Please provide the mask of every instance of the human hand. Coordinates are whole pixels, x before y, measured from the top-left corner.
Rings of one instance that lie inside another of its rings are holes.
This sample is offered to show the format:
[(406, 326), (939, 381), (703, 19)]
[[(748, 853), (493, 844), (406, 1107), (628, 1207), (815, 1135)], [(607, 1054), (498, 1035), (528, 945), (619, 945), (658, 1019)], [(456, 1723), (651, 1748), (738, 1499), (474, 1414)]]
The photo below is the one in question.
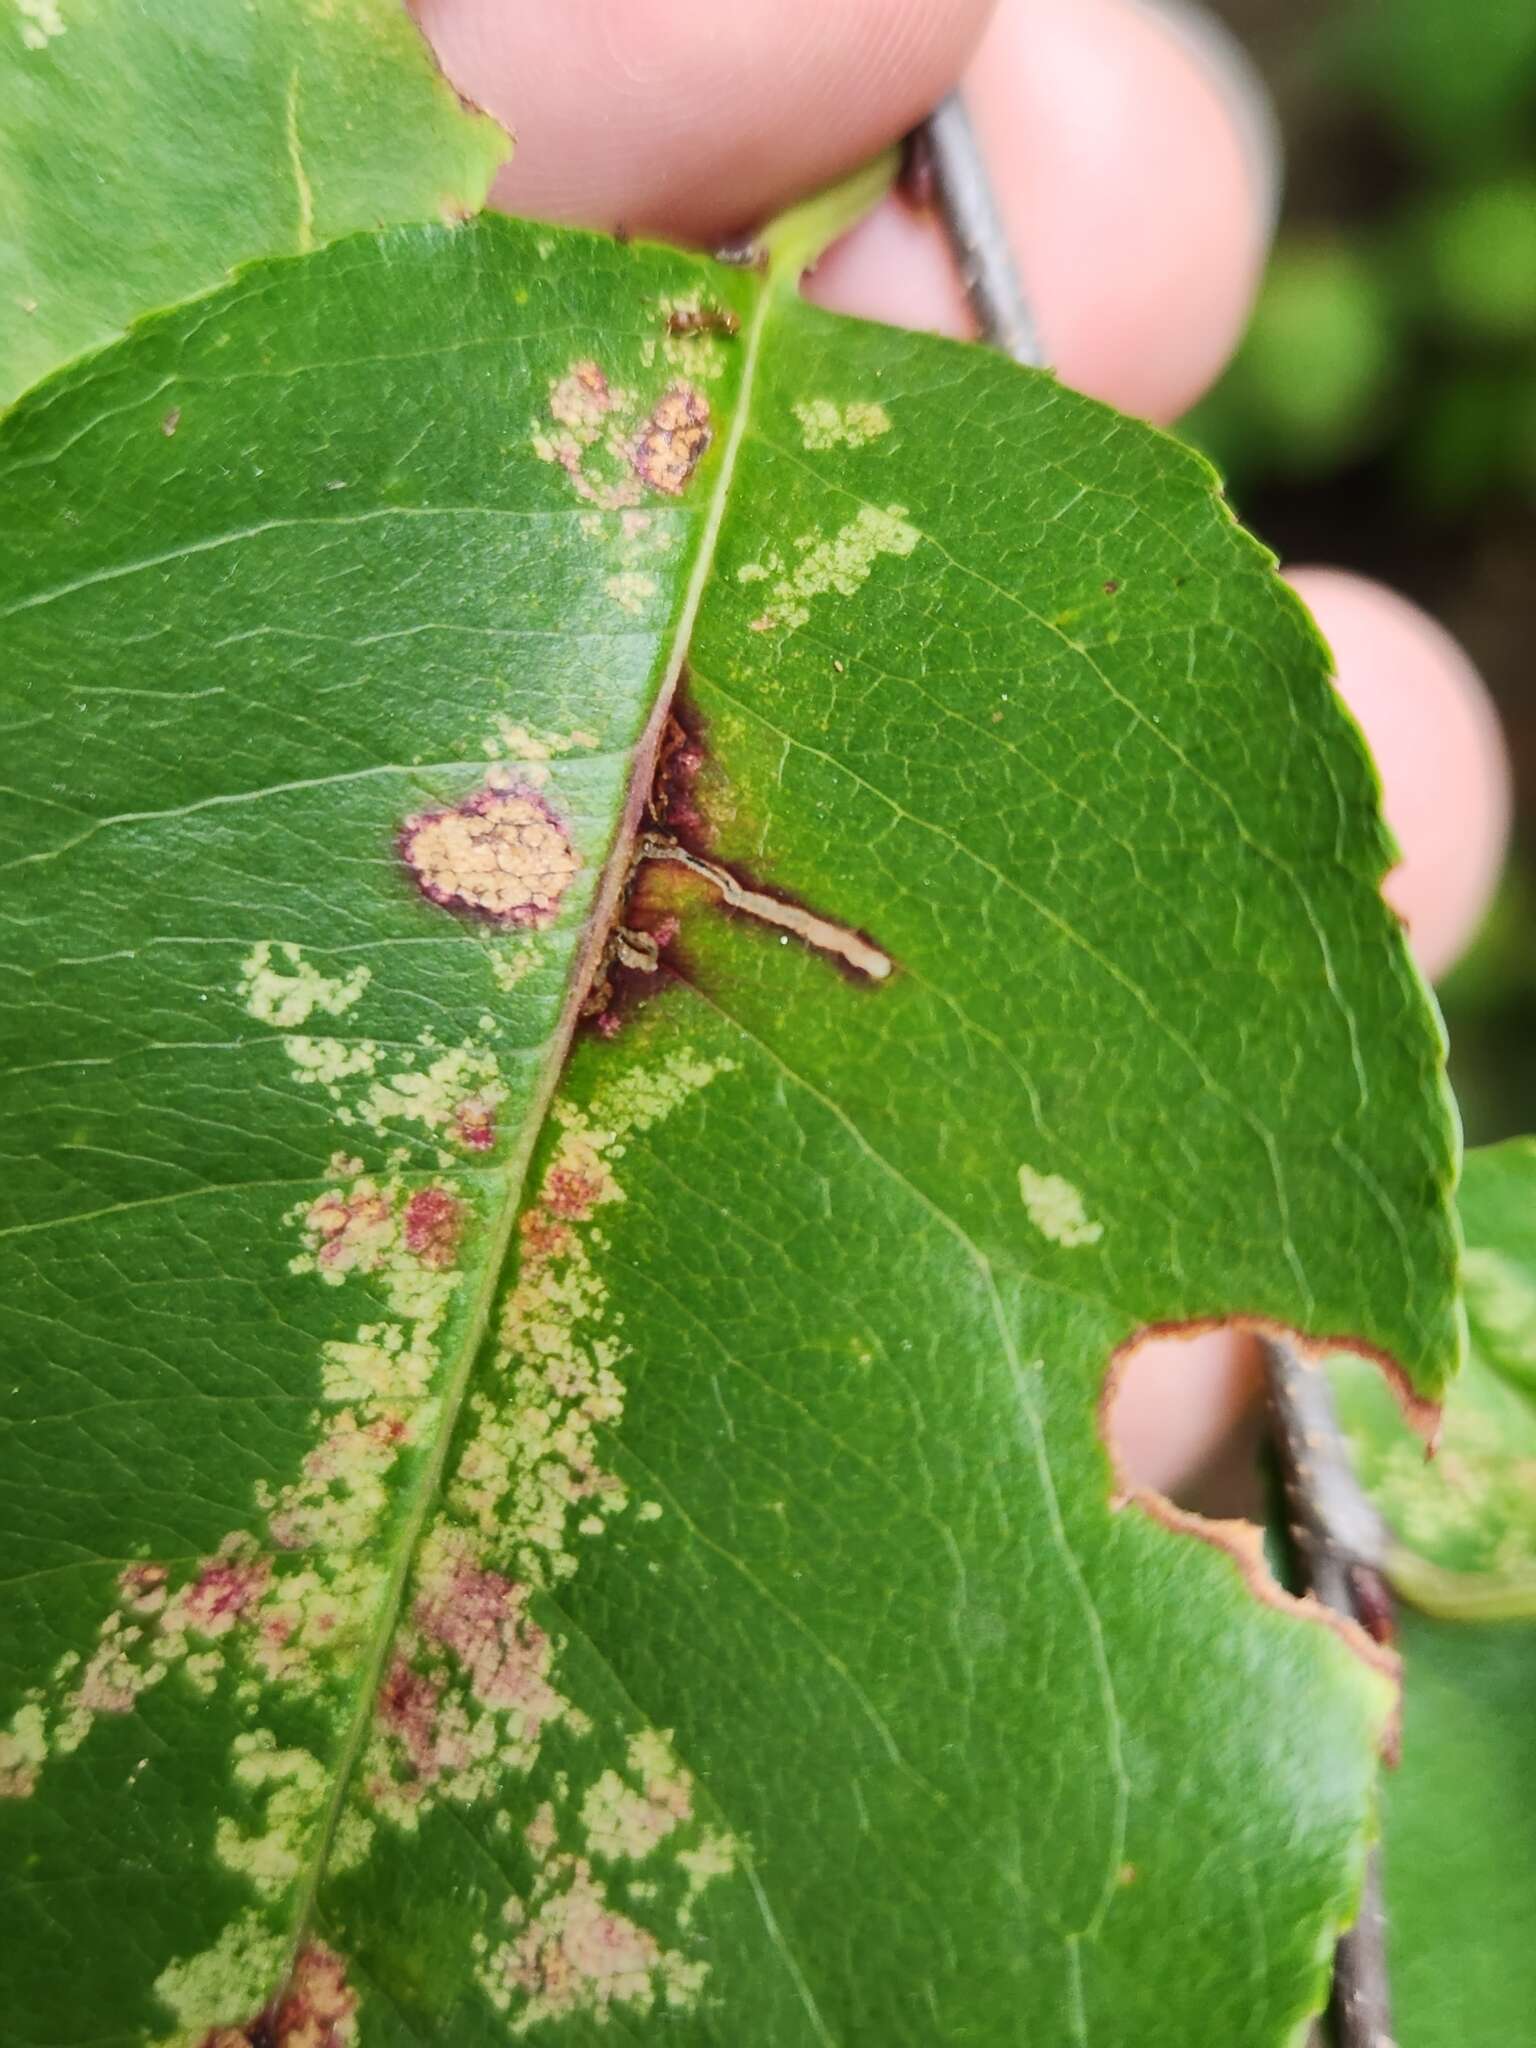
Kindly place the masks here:
[[(962, 76), (1035, 318), (1062, 380), (1151, 420), (1172, 421), (1211, 385), (1238, 341), (1268, 251), (1279, 176), (1275, 141), (1264, 99), (1234, 50), (1199, 12), (1166, 0), (730, 0), (416, 0), (418, 16), (452, 81), (516, 132), (520, 147), (496, 186), (496, 203), (527, 215), (711, 243), (736, 233), (852, 168), (904, 133)], [(1386, 811), (1404, 855), (1386, 886), (1426, 974), (1442, 973), (1470, 938), (1495, 884), (1509, 827), (1509, 778), (1501, 739), (1483, 686), (1453, 640), (1399, 596), (1341, 571), (1307, 567), (1289, 573), (1336, 651), (1340, 691), (1362, 725), (1383, 775)], [(1145, 1345), (1116, 1402), (1113, 1437), (1128, 1478), (1170, 1491), (1213, 1462), (1252, 1407), (1258, 1372), (1248, 1340), (1219, 1334)], [(940, 227), (892, 197), (824, 261), (808, 288), (819, 302), (851, 313), (961, 335), (972, 330)]]

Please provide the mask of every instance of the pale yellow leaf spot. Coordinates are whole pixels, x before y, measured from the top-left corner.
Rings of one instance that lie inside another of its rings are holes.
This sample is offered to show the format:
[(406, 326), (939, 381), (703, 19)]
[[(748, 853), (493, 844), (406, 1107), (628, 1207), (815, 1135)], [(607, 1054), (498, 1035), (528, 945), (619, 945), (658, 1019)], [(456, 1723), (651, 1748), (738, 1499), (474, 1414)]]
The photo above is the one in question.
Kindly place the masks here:
[(633, 615), (642, 615), (648, 603), (657, 593), (658, 585), (654, 576), (634, 571), (625, 571), (609, 577), (604, 586), (607, 595), (623, 610)]
[(1500, 1356), (1513, 1363), (1536, 1367), (1536, 1290), (1516, 1265), (1496, 1251), (1471, 1246), (1463, 1253), (1462, 1274), (1469, 1315), (1479, 1334)]
[(1103, 1223), (1088, 1220), (1082, 1195), (1076, 1187), (1060, 1176), (1038, 1173), (1025, 1163), (1018, 1170), (1020, 1193), (1030, 1220), (1039, 1232), (1053, 1242), (1069, 1249), (1097, 1244), (1103, 1235)]
[(891, 419), (882, 404), (869, 401), (855, 401), (841, 406), (823, 398), (797, 403), (793, 409), (801, 428), (802, 444), (807, 451), (820, 452), (843, 447), (860, 447), (890, 431)]
[(56, 0), (15, 0), (16, 11), (21, 20), (21, 38), (25, 47), (34, 50), (42, 50), (53, 39), (65, 33), (66, 24)]
[(33, 1701), (21, 1706), (13, 1716), (8, 1731), (0, 1735), (0, 1798), (30, 1798), (48, 1753), (46, 1722), (42, 1707)]
[(371, 968), (361, 964), (344, 977), (326, 977), (304, 959), (300, 947), (290, 943), (260, 942), (240, 964), (241, 992), (248, 1013), (258, 1021), (289, 1032), (305, 1025), (316, 1008), (333, 1017), (340, 1016), (360, 999), (371, 980)]
[(892, 505), (882, 508), (863, 506), (856, 518), (828, 537), (802, 536), (794, 543), (801, 557), (773, 586), (766, 608), (749, 623), (752, 631), (793, 630), (809, 621), (813, 600), (828, 595), (851, 597), (863, 586), (881, 555), (908, 557), (921, 539), (919, 531), (905, 520), (905, 506)]
[(154, 1993), (173, 2015), (179, 2031), (172, 2038), (175, 2048), (192, 2048), (208, 2031), (229, 2024), (232, 2019), (261, 2012), (286, 1973), (291, 1959), (290, 1938), (285, 1926), (274, 1927), (254, 1912), (245, 1912), (226, 1926), (212, 1948), (194, 1957), (172, 1962), (155, 1981)]

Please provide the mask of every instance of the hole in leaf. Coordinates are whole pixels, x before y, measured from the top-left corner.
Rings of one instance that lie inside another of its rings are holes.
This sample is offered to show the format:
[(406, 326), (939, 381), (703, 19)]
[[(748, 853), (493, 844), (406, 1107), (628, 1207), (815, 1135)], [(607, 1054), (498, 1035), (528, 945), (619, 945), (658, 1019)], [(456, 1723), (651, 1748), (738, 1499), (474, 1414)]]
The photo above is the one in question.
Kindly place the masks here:
[(1262, 1365), (1256, 1336), (1233, 1327), (1201, 1327), (1150, 1330), (1117, 1356), (1105, 1393), (1103, 1427), (1121, 1492), (1155, 1491), (1180, 1509), (1214, 1519), (1264, 1519), (1268, 1494), (1260, 1462), (1265, 1436)]
[[(1359, 1657), (1395, 1679), (1398, 1660), (1356, 1621), (1284, 1586), (1265, 1539), (1265, 1526), (1282, 1511), (1270, 1452), (1264, 1368), (1258, 1332), (1251, 1325), (1198, 1323), (1150, 1328), (1118, 1352), (1111, 1363), (1100, 1405), (1100, 1424), (1115, 1476), (1115, 1505), (1145, 1513), (1166, 1528), (1213, 1544), (1232, 1556), (1256, 1598), (1333, 1628)], [(1389, 1361), (1376, 1359), (1398, 1392), (1401, 1378)], [(1389, 1756), (1396, 1741), (1395, 1722), (1385, 1737)]]

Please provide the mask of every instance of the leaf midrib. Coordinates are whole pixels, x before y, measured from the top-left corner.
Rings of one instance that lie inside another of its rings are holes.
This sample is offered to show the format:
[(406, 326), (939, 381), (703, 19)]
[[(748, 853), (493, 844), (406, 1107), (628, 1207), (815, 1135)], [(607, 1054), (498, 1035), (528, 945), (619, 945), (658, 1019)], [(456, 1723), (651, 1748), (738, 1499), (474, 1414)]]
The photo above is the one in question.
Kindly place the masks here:
[(429, 1519), (439, 1499), (443, 1477), (474, 1372), (489, 1333), (525, 1191), (529, 1165), (568, 1056), (584, 994), (627, 880), (631, 851), (655, 759), (713, 564), (738, 452), (745, 433), (764, 335), (778, 295), (778, 278), (764, 279), (750, 321), (742, 331), (742, 364), (736, 402), (655, 706), (634, 752), (628, 798), (594, 898), (585, 940), (572, 966), (565, 1003), (505, 1174), (506, 1194), (494, 1226), (471, 1313), (442, 1395), (442, 1422), (414, 1490), (358, 1686), (355, 1710), (339, 1751), (312, 1858), (297, 1893), (291, 1923), (288, 1967), (290, 1975), (309, 1931), (352, 1779), (370, 1732), (375, 1701), (386, 1660), (397, 1633), (411, 1572)]

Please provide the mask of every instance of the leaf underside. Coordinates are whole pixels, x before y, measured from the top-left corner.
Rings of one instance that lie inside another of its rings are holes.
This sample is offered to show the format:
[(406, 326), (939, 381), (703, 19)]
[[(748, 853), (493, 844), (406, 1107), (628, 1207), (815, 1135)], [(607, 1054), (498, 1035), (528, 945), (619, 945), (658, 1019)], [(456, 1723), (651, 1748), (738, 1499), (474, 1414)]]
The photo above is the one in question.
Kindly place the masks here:
[[(676, 253), (493, 221), (356, 238), (156, 318), (22, 402), (0, 433), (0, 664), (8, 729), (7, 1170), (0, 1182), (7, 1376), (8, 1950), (17, 2039), (193, 2042), (269, 2010), (262, 2038), (393, 2041), (1282, 2044), (1321, 1997), (1333, 1933), (1352, 1907), (1389, 1687), (1329, 1630), (1254, 1599), (1230, 1555), (1116, 1506), (1095, 1410), (1110, 1358), (1143, 1326), (1241, 1313), (1375, 1346), (1432, 1398), (1455, 1361), (1440, 1042), (1376, 884), (1389, 854), (1364, 753), (1333, 701), (1317, 636), (1187, 451), (979, 350), (830, 319), (769, 280)], [(729, 868), (735, 905), (697, 868), (648, 861), (621, 911), (659, 963), (596, 968), (597, 1012), (574, 1016), (640, 823)], [(823, 922), (769, 922), (740, 892), (772, 893)]]

